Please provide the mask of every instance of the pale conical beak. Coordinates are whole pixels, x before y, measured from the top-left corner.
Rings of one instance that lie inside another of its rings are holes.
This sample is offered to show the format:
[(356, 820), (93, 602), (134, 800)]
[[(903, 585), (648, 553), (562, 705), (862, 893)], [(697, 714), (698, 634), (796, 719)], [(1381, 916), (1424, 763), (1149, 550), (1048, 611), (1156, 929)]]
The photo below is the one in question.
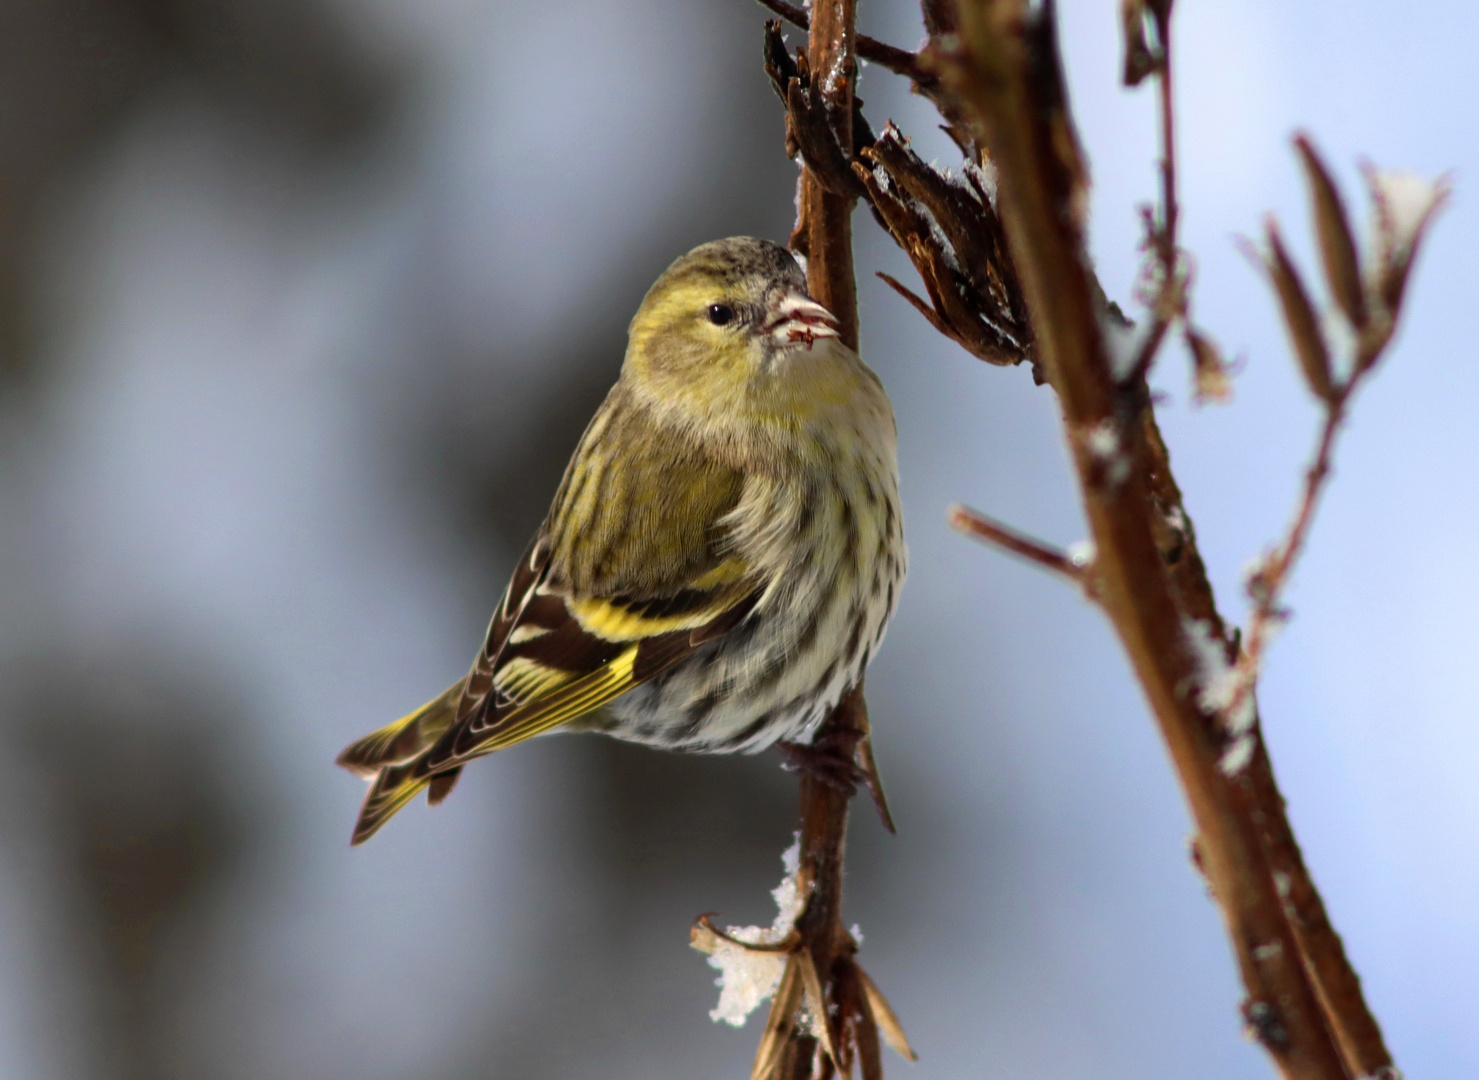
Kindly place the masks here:
[(765, 331), (778, 346), (803, 345), (809, 347), (818, 338), (839, 337), (840, 325), (837, 319), (822, 305), (798, 293), (787, 293), (771, 310), (771, 316), (765, 326)]

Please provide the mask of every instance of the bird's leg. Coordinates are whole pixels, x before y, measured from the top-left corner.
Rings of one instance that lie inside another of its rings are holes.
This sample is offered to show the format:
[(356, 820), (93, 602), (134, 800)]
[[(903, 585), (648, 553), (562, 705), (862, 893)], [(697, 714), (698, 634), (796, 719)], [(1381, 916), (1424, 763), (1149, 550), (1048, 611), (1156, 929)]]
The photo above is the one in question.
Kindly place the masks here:
[(785, 759), (781, 767), (788, 772), (805, 773), (850, 796), (855, 793), (859, 783), (866, 783), (868, 777), (862, 768), (836, 745), (818, 744), (805, 744), (783, 741), (776, 744)]
[(873, 754), (870, 736), (863, 716), (864, 730), (826, 731), (816, 742), (805, 744), (783, 741), (776, 745), (786, 760), (782, 766), (785, 770), (810, 775), (849, 796), (854, 794), (859, 784), (866, 787), (884, 826), (891, 833), (896, 832)]

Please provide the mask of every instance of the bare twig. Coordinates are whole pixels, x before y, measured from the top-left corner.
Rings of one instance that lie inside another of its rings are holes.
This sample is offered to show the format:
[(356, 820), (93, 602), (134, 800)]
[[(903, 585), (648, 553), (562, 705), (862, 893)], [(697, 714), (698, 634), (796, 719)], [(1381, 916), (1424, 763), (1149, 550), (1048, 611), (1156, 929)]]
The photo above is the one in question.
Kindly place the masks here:
[[(801, 776), (801, 885), (809, 900), (797, 923), (801, 947), (824, 984), (818, 992), (830, 1004), (843, 981), (834, 972), (851, 964), (856, 944), (842, 923), (841, 904), (848, 807), (851, 794), (811, 771)], [(842, 340), (856, 349), (859, 343), (857, 305), (851, 246), (851, 196), (828, 192), (809, 166), (802, 175), (796, 236), (803, 238), (808, 258), (808, 286), (814, 298), (828, 308), (840, 322)], [(809, 35), (807, 59), (837, 146), (852, 147), (855, 28), (855, 0), (821, 0), (813, 7), (814, 26)], [(813, 740), (813, 745), (852, 763), (858, 743), (868, 730), (861, 683), (842, 700)], [(812, 1077), (816, 1041), (799, 1031), (791, 1037), (791, 1078)], [(840, 1069), (836, 1045), (853, 1046), (853, 1039), (830, 1037), (834, 1017), (826, 1007), (816, 1021), (828, 1029), (832, 1053), (824, 1059), (823, 1074)], [(835, 1022), (850, 1023), (851, 1016), (837, 1015)]]
[[(1364, 272), (1346, 211), (1329, 172), (1308, 137), (1300, 133), (1294, 140), (1308, 179), (1327, 286), (1351, 331), (1354, 344), (1345, 362), (1345, 375), (1336, 374), (1333, 351), (1298, 271), (1285, 251), (1275, 221), (1267, 221), (1267, 254), (1251, 253), (1267, 272), (1279, 298), (1286, 325), (1306, 383), (1323, 406), (1324, 416), (1312, 461), (1306, 471), (1293, 520), (1282, 541), (1258, 563), (1245, 582), (1253, 605), (1234, 675), (1236, 679), (1223, 712), (1234, 716), (1252, 693), (1269, 639), (1286, 617), (1279, 600), (1306, 543), (1320, 496), (1330, 477), (1335, 440), (1357, 390), (1373, 371), (1392, 338), (1401, 307), (1401, 290), (1411, 266), (1411, 253), (1446, 195), (1443, 184), (1434, 185), (1430, 201), (1417, 220), (1407, 241), (1377, 237), (1376, 255), (1383, 272), (1371, 276)], [(1400, 283), (1390, 303), (1381, 286), (1395, 260), (1400, 260)], [(1379, 215), (1384, 212), (1380, 186), (1372, 185)]]
[[(1158, 211), (1144, 208), (1147, 244), (1153, 251), (1156, 282), (1145, 298), (1151, 321), (1124, 383), (1133, 389), (1146, 379), (1167, 333), (1175, 321), (1186, 316), (1188, 303), (1186, 277), (1177, 238), (1179, 218), (1176, 163), (1173, 64), (1170, 31), (1172, 0), (1128, 0), (1124, 5), (1126, 41), (1125, 85), (1134, 86), (1149, 74), (1156, 80), (1159, 127), (1161, 190)], [(1153, 47), (1145, 41), (1145, 24), (1147, 19), (1154, 25), (1155, 43)]]
[(1274, 631), (1284, 621), (1285, 615), (1279, 601), (1308, 537), (1318, 502), (1331, 474), (1333, 452), (1338, 430), (1345, 418), (1354, 382), (1333, 390), (1320, 431), (1313, 459), (1305, 474), (1294, 518), (1282, 542), (1248, 575), (1248, 590), (1254, 602), (1235, 671), (1237, 682), (1224, 708), (1225, 715), (1235, 715), (1252, 693), (1266, 648)]
[(1243, 1012), (1248, 1025), (1290, 1080), (1346, 1080), (1347, 1076), (1286, 919), (1259, 832), (1236, 788), (1219, 767), (1221, 737), (1194, 691), (1203, 683), (1202, 650), (1184, 616), (1157, 540), (1155, 462), (1143, 425), (1127, 423), (1120, 412), (1121, 394), (1109, 364), (1084, 250), (1082, 211), (1086, 180), (1074, 139), (1056, 47), (1052, 3), (1030, 10), (1022, 0), (977, 0), (959, 5), (961, 49), (938, 48), (946, 80), (973, 108), (1001, 181), (1000, 207), (1049, 379), (1060, 399), (1097, 552), (1096, 575), (1101, 604), (1117, 630), (1158, 720), (1196, 820), (1204, 866), (1226, 919), (1248, 997)]
[(1160, 257), (1166, 283), (1175, 277), (1178, 260), (1177, 233), (1179, 210), (1177, 198), (1172, 50), (1170, 36), (1170, 1), (1152, 6), (1160, 47), (1160, 63), (1156, 77), (1158, 90), (1161, 150), (1161, 219), (1158, 239)]
[(974, 538), (991, 543), (1068, 579), (1081, 587), (1087, 586), (1086, 565), (1077, 562), (1067, 553), (1009, 527), (961, 504), (955, 504), (948, 509), (947, 518), (953, 528)]
[[(851, 241), (851, 213), (855, 200), (851, 195), (830, 192), (809, 165), (801, 179), (800, 214), (792, 242), (802, 246), (808, 261), (808, 284), (814, 298), (830, 310), (841, 325), (840, 338), (855, 349), (859, 346), (857, 303)], [(853, 85), (856, 73), (855, 46), (856, 0), (822, 0), (813, 6), (813, 29), (809, 35), (807, 55), (813, 83), (839, 147), (853, 147)]]

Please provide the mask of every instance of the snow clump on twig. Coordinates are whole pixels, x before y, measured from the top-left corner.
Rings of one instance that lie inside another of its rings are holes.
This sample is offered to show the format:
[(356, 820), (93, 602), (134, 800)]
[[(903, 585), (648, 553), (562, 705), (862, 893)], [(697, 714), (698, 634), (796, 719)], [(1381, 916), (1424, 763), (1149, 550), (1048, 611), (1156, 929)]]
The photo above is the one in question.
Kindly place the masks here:
[(782, 856), (786, 876), (772, 893), (779, 912), (771, 926), (726, 927), (726, 935), (734, 941), (716, 937), (708, 964), (721, 972), (715, 983), (721, 991), (717, 1007), (710, 1012), (711, 1020), (726, 1022), (736, 1027), (742, 1026), (750, 1013), (774, 993), (784, 971), (787, 955), (782, 951), (759, 951), (747, 949), (743, 945), (776, 945), (790, 935), (806, 903), (799, 886), (800, 837), (798, 833), (795, 840)]

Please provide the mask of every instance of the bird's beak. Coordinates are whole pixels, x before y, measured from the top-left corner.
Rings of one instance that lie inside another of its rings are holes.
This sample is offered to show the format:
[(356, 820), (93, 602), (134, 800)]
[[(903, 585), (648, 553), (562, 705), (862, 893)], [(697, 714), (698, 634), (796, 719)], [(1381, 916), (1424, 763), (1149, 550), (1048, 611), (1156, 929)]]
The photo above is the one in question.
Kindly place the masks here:
[(833, 314), (820, 304), (799, 293), (791, 292), (784, 295), (770, 307), (770, 316), (764, 330), (778, 346), (786, 346), (804, 344), (808, 349), (817, 338), (839, 337), (840, 324)]

